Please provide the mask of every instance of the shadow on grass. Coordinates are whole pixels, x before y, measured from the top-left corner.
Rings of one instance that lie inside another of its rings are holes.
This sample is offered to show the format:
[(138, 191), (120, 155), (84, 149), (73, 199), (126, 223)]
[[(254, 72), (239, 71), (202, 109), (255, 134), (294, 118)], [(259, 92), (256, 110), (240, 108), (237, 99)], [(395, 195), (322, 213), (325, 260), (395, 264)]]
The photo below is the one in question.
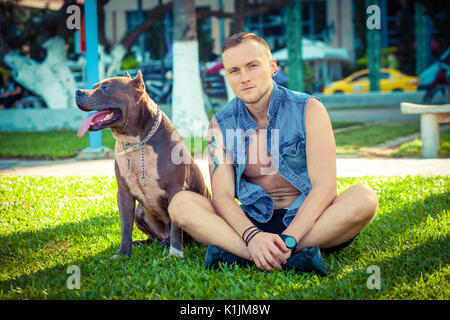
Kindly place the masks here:
[[(433, 195), (406, 205), (399, 209), (381, 212), (373, 222), (366, 227), (350, 246), (338, 253), (329, 254), (324, 256), (333, 285), (328, 289), (336, 291), (336, 298), (361, 299), (372, 299), (384, 294), (397, 285), (397, 281), (412, 282), (423, 274), (431, 274), (440, 269), (450, 261), (450, 253), (448, 249), (449, 238), (445, 235), (432, 237), (428, 234), (420, 241), (415, 241), (411, 236), (414, 229), (425, 228), (428, 218), (436, 219), (448, 206), (449, 193), (433, 194)], [(378, 266), (381, 272), (382, 280), (381, 290), (369, 290), (366, 285), (368, 277), (373, 273), (367, 273), (367, 267), (373, 265)], [(350, 286), (343, 285), (350, 280), (367, 296), (355, 296)], [(437, 235), (439, 230), (435, 230)]]
[[(42, 250), (50, 240), (72, 239), (77, 246), (74, 250), (62, 253), (63, 259), (56, 260), (56, 265), (35, 272), (31, 269), (21, 270), (21, 274), (16, 277), (0, 282), (0, 295), (4, 299), (12, 298), (51, 299), (73, 299), (156, 298), (178, 298), (190, 285), (205, 286), (207, 276), (218, 277), (215, 272), (208, 272), (203, 269), (202, 263), (203, 257), (199, 257), (195, 245), (186, 247), (184, 260), (167, 259), (167, 249), (162, 250), (158, 242), (133, 249), (133, 254), (131, 258), (110, 259), (116, 253), (119, 244), (116, 240), (103, 243), (103, 249), (90, 253), (79, 248), (96, 242), (91, 239), (103, 239), (110, 230), (118, 240), (120, 232), (119, 218), (117, 212), (109, 212), (99, 216), (79, 222), (68, 223), (34, 232), (23, 232), (1, 237), (0, 258), (3, 270), (7, 264), (12, 267), (15, 259), (23, 259), (22, 264), (35, 263), (42, 255), (28, 257), (23, 254), (23, 249), (35, 251)], [(310, 289), (324, 294), (317, 296), (334, 299), (375, 299), (387, 293), (401, 281), (412, 282), (425, 273), (432, 273), (449, 262), (448, 237), (430, 238), (416, 246), (412, 244), (411, 249), (395, 247), (399, 236), (416, 227), (423, 226), (429, 216), (435, 218), (439, 213), (448, 208), (448, 193), (433, 195), (406, 205), (399, 209), (385, 210), (356, 238), (355, 242), (338, 254), (325, 255), (325, 260), (330, 262), (328, 278), (316, 282), (308, 277), (300, 281), (311, 282)], [(369, 290), (366, 285), (369, 275), (366, 270), (369, 265), (380, 266), (382, 279), (381, 290)], [(81, 271), (81, 290), (71, 290), (67, 288), (66, 282), (70, 275), (66, 272), (69, 265), (78, 265)], [(190, 280), (192, 284), (176, 282), (172, 287), (170, 283), (178, 278)], [(283, 297), (298, 299), (300, 294), (292, 291), (292, 297), (284, 295)], [(394, 254), (387, 258), (385, 254), (391, 250)], [(48, 256), (60, 253), (49, 250)], [(349, 265), (353, 270), (343, 271)], [(195, 281), (205, 281), (196, 285)]]
[[(51, 228), (44, 228), (37, 231), (32, 231), (16, 232), (16, 233), (0, 237), (0, 242), (2, 245), (0, 248), (0, 257), (7, 253), (7, 254), (13, 256), (17, 254), (21, 247), (17, 245), (26, 242), (26, 248), (35, 250), (42, 249), (45, 244), (52, 240), (54, 241), (73, 238), (77, 239), (82, 238), (89, 238), (94, 236), (98, 236), (98, 229), (106, 229), (119, 222), (119, 216), (118, 212), (107, 212), (99, 216), (98, 216), (78, 222), (73, 222), (61, 224)], [(116, 231), (120, 233), (120, 228)]]

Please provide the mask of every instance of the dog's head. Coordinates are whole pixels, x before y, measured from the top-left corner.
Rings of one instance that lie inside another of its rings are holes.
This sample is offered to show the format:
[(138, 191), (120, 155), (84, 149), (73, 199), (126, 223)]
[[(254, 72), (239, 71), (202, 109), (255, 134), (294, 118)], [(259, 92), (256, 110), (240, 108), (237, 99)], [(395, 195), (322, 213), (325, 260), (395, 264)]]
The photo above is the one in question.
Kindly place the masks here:
[[(84, 111), (97, 111), (88, 115), (82, 122), (77, 134), (80, 138), (88, 131), (97, 131), (109, 127), (112, 129), (123, 129), (128, 125), (133, 125), (129, 119), (138, 119), (142, 120), (142, 112), (148, 112), (147, 107), (145, 103), (148, 96), (145, 90), (145, 86), (141, 72), (140, 70), (134, 79), (126, 71), (123, 77), (115, 77), (104, 80), (94, 85), (93, 90), (76, 90), (76, 102), (78, 107)], [(144, 104), (142, 107), (141, 102)]]

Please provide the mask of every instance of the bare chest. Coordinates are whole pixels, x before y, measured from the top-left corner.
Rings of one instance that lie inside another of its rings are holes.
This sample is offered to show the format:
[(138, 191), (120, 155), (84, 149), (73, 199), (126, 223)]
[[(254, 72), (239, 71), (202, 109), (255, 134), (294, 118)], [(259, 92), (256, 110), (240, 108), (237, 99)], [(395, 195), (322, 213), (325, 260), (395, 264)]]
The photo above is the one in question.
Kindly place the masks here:
[(273, 175), (277, 175), (277, 171), (269, 154), (267, 147), (267, 138), (265, 130), (256, 130), (250, 137), (250, 142), (247, 151), (247, 159), (246, 166), (244, 171), (244, 175), (248, 177), (252, 177), (256, 178), (262, 176)]
[(284, 178), (279, 174), (272, 158), (270, 157), (267, 146), (267, 137), (264, 130), (257, 130), (251, 137), (250, 143), (247, 152), (247, 162), (243, 174), (248, 182), (254, 183), (262, 187), (273, 198), (276, 209), (288, 206), (293, 202), (300, 192)]

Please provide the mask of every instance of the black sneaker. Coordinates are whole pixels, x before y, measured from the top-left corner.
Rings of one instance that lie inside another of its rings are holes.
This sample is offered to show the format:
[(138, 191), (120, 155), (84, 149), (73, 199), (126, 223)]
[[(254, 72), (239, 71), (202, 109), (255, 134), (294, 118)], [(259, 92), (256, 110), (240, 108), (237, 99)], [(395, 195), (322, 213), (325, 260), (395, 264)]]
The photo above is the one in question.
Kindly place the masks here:
[(217, 246), (213, 245), (209, 245), (206, 252), (205, 259), (205, 268), (218, 268), (220, 262), (227, 264), (235, 264), (245, 266), (250, 262), (245, 259), (228, 252)]
[(321, 276), (327, 276), (327, 272), (318, 246), (311, 246), (313, 247), (304, 248), (299, 252), (294, 254), (289, 258), (284, 266), (287, 269), (294, 269), (297, 273), (310, 272), (314, 272)]

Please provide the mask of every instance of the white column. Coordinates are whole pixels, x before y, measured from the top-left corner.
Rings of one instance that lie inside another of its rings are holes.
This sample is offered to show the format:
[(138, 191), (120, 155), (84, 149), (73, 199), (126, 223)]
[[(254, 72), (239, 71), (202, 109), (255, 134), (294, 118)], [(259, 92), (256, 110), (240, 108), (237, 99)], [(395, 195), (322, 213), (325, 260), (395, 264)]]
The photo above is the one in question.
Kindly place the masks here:
[(439, 142), (439, 127), (436, 114), (421, 114), (421, 125), (420, 123), (421, 128), (422, 148), (422, 158), (438, 158)]

